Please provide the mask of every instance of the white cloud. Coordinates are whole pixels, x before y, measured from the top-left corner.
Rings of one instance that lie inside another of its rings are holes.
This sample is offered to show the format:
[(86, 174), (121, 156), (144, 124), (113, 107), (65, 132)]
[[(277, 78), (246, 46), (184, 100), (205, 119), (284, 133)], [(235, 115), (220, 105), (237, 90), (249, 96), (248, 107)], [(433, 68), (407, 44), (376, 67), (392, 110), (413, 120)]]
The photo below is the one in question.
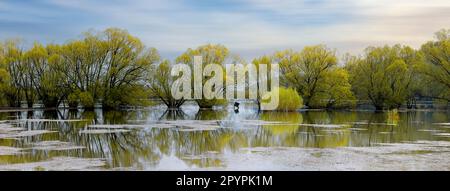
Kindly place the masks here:
[[(446, 28), (450, 27), (450, 2), (445, 0), (432, 0), (428, 1), (414, 0), (399, 0), (395, 1), (387, 0), (345, 0), (341, 1), (335, 0), (328, 0), (313, 4), (309, 1), (296, 1), (292, 0), (279, 2), (274, 0), (246, 0), (256, 8), (277, 13), (295, 17), (296, 15), (311, 14), (347, 14), (352, 17), (339, 20), (331, 24), (309, 27), (311, 26), (287, 26), (286, 30), (278, 35), (286, 38), (286, 46), (292, 46), (304, 44), (304, 42), (321, 43), (325, 43), (334, 48), (337, 48), (341, 53), (345, 52), (360, 53), (366, 46), (373, 45), (395, 44), (397, 43), (410, 45), (414, 47), (418, 47), (426, 41), (431, 39), (434, 32), (442, 28)], [(307, 40), (302, 40), (288, 34), (296, 33), (298, 35), (309, 39)]]
[[(196, 2), (178, 1), (146, 1), (142, 0), (132, 1), (112, 1), (104, 2), (84, 0), (73, 1), (65, 0), (46, 0), (48, 5), (89, 16), (93, 19), (79, 21), (75, 20), (67, 21), (67, 25), (56, 25), (52, 27), (68, 30), (72, 30), (78, 34), (90, 28), (101, 30), (107, 27), (119, 27), (128, 29), (131, 33), (141, 38), (146, 45), (156, 47), (164, 54), (171, 56), (181, 52), (190, 47), (194, 47), (206, 43), (221, 43), (227, 46), (233, 51), (242, 55), (247, 58), (269, 53), (284, 48), (291, 48), (300, 49), (306, 45), (323, 43), (337, 49), (342, 53), (346, 52), (359, 53), (369, 45), (376, 45), (402, 43), (417, 47), (422, 43), (432, 38), (433, 33), (441, 28), (449, 28), (450, 12), (450, 2), (446, 0), (400, 0), (396, 1), (384, 0), (373, 1), (365, 0), (321, 0), (317, 1), (307, 0), (296, 1), (292, 0), (283, 1), (269, 0), (253, 0), (233, 1), (241, 4), (236, 8), (210, 7), (206, 8), (196, 7)], [(31, 7), (8, 7), (9, 11), (16, 9), (21, 11), (9, 17), (0, 17), (4, 21), (8, 19), (32, 22), (47, 22), (51, 24), (55, 17), (61, 14), (46, 10), (38, 10)], [(9, 5), (4, 3), (0, 5), (0, 10)], [(10, 34), (11, 31), (0, 32), (0, 35)], [(24, 31), (15, 31), (19, 34), (24, 34)], [(75, 38), (69, 35), (66, 39)]]

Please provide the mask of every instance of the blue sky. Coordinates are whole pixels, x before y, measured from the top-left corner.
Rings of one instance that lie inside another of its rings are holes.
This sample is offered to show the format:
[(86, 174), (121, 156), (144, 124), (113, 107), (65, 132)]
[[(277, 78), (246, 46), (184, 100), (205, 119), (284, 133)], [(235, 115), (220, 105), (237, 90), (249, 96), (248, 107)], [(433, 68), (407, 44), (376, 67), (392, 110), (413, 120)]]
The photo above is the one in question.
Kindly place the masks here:
[(433, 33), (442, 28), (450, 28), (450, 1), (446, 0), (329, 0), (222, 0), (215, 1), (199, 0), (194, 1), (182, 0), (131, 0), (127, 1), (111, 0), (22, 0), (0, 0), (0, 39), (21, 38), (25, 43), (32, 44), (35, 40), (45, 43), (62, 43), (72, 39), (80, 38), (82, 32), (89, 30), (102, 30), (109, 27), (117, 27), (126, 29), (132, 34), (138, 37), (149, 47), (156, 47), (164, 57), (172, 59), (188, 48), (207, 43), (222, 43), (234, 53), (248, 59), (261, 55), (288, 48), (299, 50), (306, 45), (325, 44), (342, 54), (348, 52), (358, 55), (366, 46), (401, 43), (417, 47), (426, 41), (432, 39)]

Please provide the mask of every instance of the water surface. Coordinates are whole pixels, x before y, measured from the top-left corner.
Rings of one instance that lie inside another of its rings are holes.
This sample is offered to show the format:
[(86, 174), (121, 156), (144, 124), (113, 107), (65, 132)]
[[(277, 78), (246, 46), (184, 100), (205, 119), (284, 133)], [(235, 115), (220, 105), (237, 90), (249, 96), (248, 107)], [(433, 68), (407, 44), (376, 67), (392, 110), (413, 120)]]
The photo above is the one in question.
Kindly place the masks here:
[(238, 113), (230, 109), (202, 110), (192, 106), (185, 106), (182, 111), (168, 111), (159, 106), (142, 109), (117, 111), (49, 110), (42, 110), (7, 112), (0, 112), (0, 170), (186, 170), (204, 169), (223, 170), (450, 170), (449, 162), (450, 154), (450, 111), (420, 111), (377, 113), (369, 111), (313, 111), (291, 112), (267, 112), (259, 113), (252, 109), (242, 108)]

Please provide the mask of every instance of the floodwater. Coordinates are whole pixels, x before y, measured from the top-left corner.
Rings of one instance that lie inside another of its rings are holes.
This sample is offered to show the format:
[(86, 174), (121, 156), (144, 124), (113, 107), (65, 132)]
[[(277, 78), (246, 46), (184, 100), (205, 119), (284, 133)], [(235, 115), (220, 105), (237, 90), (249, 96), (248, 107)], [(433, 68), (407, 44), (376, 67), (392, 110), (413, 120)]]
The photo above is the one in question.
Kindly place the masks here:
[(267, 112), (259, 113), (250, 107), (243, 106), (237, 113), (231, 107), (223, 109), (203, 110), (187, 105), (180, 111), (166, 111), (161, 105), (142, 109), (116, 111), (44, 110), (0, 112), (0, 170), (450, 170), (450, 111), (420, 111), (376, 113), (371, 111), (312, 111), (290, 112)]

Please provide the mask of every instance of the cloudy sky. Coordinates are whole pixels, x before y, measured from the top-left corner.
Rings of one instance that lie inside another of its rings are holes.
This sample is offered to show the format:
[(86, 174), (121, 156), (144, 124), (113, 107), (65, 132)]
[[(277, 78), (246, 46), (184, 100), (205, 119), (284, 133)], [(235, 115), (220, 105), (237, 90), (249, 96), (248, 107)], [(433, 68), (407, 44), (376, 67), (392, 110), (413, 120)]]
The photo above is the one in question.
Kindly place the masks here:
[(188, 48), (207, 43), (220, 43), (226, 45), (233, 52), (241, 55), (245, 58), (250, 58), (286, 48), (299, 49), (306, 45), (325, 44), (342, 54), (346, 52), (357, 54), (369, 45), (377, 45), (401, 43), (416, 47), (433, 37), (433, 33), (442, 28), (450, 28), (450, 0), (284, 0), (218, 0), (214, 1), (206, 0), (133, 0), (124, 1), (112, 0), (0, 0), (0, 39), (19, 38), (30, 44), (35, 40), (45, 43), (62, 43), (72, 39), (79, 38), (81, 33), (90, 29), (101, 30), (110, 27), (117, 27), (126, 29), (132, 34), (140, 38), (147, 46), (157, 48), (164, 57), (173, 58)]

